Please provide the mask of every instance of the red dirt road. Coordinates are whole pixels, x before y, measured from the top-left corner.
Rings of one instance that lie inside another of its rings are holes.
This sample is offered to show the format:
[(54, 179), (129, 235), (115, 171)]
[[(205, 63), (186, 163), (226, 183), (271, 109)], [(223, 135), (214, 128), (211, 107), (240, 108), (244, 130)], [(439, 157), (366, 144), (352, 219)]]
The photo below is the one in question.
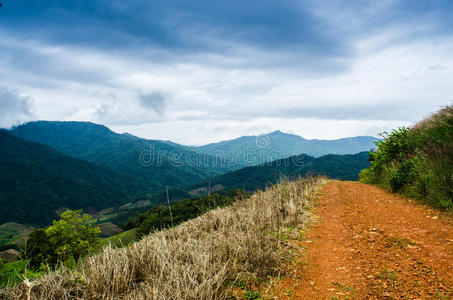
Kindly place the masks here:
[(453, 218), (428, 207), (413, 203), (411, 200), (397, 196), (373, 186), (355, 182), (346, 182), (332, 181), (325, 186), (316, 213), (321, 219), (307, 230), (305, 241), (300, 242), (307, 250), (301, 250), (300, 256), (291, 268), (291, 274), (271, 289), (271, 293), (279, 299), (447, 299), (453, 298)]

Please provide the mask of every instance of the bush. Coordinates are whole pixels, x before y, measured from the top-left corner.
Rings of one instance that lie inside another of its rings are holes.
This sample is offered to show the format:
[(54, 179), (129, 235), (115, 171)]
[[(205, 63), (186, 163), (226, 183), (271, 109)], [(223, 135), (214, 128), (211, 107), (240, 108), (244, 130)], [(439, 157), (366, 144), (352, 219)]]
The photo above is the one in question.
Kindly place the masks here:
[(378, 150), (370, 153), (370, 159), (371, 167), (362, 171), (360, 177), (361, 182), (371, 183), (411, 197), (417, 198), (426, 203), (440, 208), (453, 209), (453, 106), (448, 106), (437, 113), (410, 128), (403, 127), (394, 130), (390, 133), (385, 132), (381, 135), (384, 139), (376, 143)]
[(415, 165), (413, 160), (405, 160), (400, 163), (395, 171), (389, 180), (390, 186), (393, 192), (397, 192), (399, 191), (405, 186), (409, 185), (413, 183), (416, 177)]
[(61, 214), (61, 219), (52, 223), (54, 224), (46, 229), (36, 229), (31, 232), (29, 238), (27, 245), (27, 253), (30, 259), (30, 266), (36, 269), (40, 267), (44, 264), (55, 266), (60, 263), (68, 265), (72, 265), (80, 259), (96, 249), (99, 242), (100, 229), (91, 224), (91, 216), (82, 213), (82, 210), (73, 211), (67, 210)]

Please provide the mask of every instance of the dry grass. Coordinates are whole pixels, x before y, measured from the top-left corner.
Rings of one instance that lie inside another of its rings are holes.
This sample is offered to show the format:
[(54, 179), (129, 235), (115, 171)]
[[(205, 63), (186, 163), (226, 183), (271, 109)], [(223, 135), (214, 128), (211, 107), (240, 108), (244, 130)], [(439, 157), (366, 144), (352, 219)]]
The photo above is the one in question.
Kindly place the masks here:
[(227, 283), (242, 278), (247, 278), (251, 281), (277, 275), (282, 271), (281, 267), (291, 254), (291, 248), (283, 240), (281, 235), (285, 227), (306, 224), (312, 217), (310, 211), (320, 187), (327, 180), (322, 178), (308, 178), (275, 185), (263, 192), (257, 192), (250, 199), (236, 202), (232, 206), (214, 210), (171, 229), (151, 234), (128, 247), (119, 249), (105, 248), (102, 253), (89, 257), (76, 270), (60, 269), (42, 277), (31, 283), (25, 282), (14, 287), (0, 291), (0, 298), (7, 299), (223, 299), (231, 295), (231, 291)]

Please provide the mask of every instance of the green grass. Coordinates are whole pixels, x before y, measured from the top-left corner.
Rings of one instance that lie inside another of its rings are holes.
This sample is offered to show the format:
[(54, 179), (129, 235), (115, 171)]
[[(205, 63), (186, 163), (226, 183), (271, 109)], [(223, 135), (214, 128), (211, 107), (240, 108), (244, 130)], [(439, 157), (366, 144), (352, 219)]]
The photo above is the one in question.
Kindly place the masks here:
[(126, 246), (133, 242), (138, 240), (138, 234), (137, 229), (133, 229), (126, 231), (108, 238), (102, 240), (101, 243), (102, 247), (110, 244), (113, 247), (119, 247)]
[[(26, 232), (30, 232), (30, 227), (25, 226), (25, 225), (13, 222), (8, 222), (0, 225), (0, 248), (8, 249), (10, 245), (16, 244), (19, 248), (23, 246), (23, 238)], [(11, 246), (12, 249), (16, 247)]]
[(27, 269), (25, 272), (26, 262), (23, 260), (18, 261), (10, 263), (6, 263), (0, 267), (0, 288), (11, 286), (24, 280), (25, 277), (29, 279), (34, 279), (42, 275), (38, 272), (34, 272)]

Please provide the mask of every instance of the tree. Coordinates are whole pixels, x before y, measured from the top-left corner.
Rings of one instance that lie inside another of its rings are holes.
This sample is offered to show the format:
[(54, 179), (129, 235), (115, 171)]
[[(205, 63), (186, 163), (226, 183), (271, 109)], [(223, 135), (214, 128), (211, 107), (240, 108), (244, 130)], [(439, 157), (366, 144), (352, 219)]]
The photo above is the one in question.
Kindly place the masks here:
[(99, 241), (98, 235), (101, 233), (100, 228), (92, 224), (92, 217), (87, 214), (83, 214), (82, 210), (68, 210), (62, 213), (59, 221), (53, 221), (53, 225), (45, 229), (35, 229), (30, 235), (28, 242), (28, 251), (30, 258), (30, 267), (37, 269), (43, 264), (54, 266), (59, 263), (68, 264), (72, 262), (76, 262), (97, 248)]
[(29, 258), (29, 266), (34, 269), (40, 268), (41, 264), (57, 264), (56, 257), (54, 259), (52, 250), (50, 246), (49, 240), (45, 229), (38, 228), (34, 230), (29, 234), (26, 247), (27, 258)]
[(99, 239), (98, 237), (101, 232), (99, 228), (90, 223), (92, 217), (87, 214), (83, 214), (82, 210), (67, 210), (61, 214), (61, 219), (57, 221), (53, 221), (53, 225), (46, 229), (46, 233), (49, 239), (49, 243), (53, 248), (60, 262), (65, 262), (72, 258), (76, 261), (93, 251), (99, 243)]

